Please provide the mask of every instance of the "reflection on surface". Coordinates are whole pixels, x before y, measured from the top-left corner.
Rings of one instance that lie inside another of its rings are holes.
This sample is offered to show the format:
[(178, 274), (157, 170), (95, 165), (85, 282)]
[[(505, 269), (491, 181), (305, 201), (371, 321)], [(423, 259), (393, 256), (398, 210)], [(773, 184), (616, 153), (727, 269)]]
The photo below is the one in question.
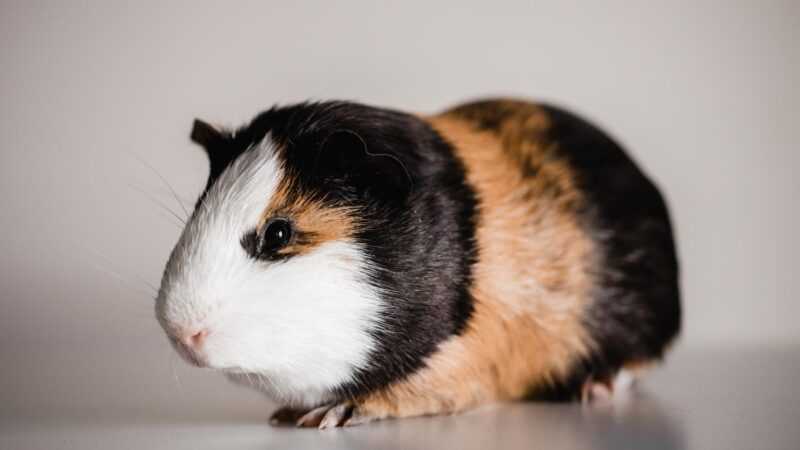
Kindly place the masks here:
[(488, 406), (458, 415), (391, 420), (344, 429), (327, 430), (275, 428), (266, 423), (273, 406), (253, 390), (235, 386), (216, 373), (177, 366), (180, 384), (174, 378), (167, 361), (154, 361), (152, 352), (141, 350), (124, 353), (125, 358), (98, 359), (95, 351), (73, 352), (69, 360), (58, 360), (57, 355), (28, 351), (0, 370), (0, 386), (9, 387), (0, 399), (0, 448), (75, 448), (80, 450), (114, 448), (221, 448), (448, 449), (543, 448), (547, 449), (652, 448), (800, 448), (800, 390), (793, 389), (800, 374), (800, 352), (797, 348), (698, 352), (678, 351), (631, 390), (617, 393), (611, 404), (576, 404), (520, 402)]
[(557, 443), (557, 448), (572, 449), (616, 448), (684, 448), (684, 438), (680, 424), (670, 417), (656, 399), (647, 393), (636, 390), (618, 398), (611, 404), (584, 405), (524, 402), (490, 406), (455, 416), (419, 418), (378, 423), (365, 427), (341, 431), (347, 437), (336, 443), (343, 448), (364, 448), (375, 447), (386, 448), (387, 442), (391, 448), (514, 448), (549, 447)]

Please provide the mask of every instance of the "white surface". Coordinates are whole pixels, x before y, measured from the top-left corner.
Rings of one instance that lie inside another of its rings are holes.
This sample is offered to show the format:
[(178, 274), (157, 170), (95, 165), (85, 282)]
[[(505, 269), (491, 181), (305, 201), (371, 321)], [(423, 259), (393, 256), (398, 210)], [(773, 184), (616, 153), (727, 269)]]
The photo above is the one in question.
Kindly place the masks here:
[[(503, 448), (583, 449), (605, 448), (656, 449), (787, 449), (800, 447), (800, 410), (800, 391), (794, 387), (800, 374), (800, 348), (736, 350), (678, 351), (663, 367), (644, 377), (632, 390), (620, 393), (611, 405), (550, 404), (522, 402), (491, 406), (454, 416), (419, 418), (380, 422), (346, 429), (328, 430), (275, 428), (266, 424), (273, 406), (252, 391), (235, 386), (220, 376), (176, 364), (181, 386), (180, 390), (162, 358), (140, 351), (127, 352), (128, 361), (109, 366), (87, 354), (86, 359), (57, 365), (43, 355), (23, 359), (16, 370), (3, 372), (2, 386), (14, 386), (14, 393), (4, 395), (0, 409), (0, 446), (3, 450), (56, 448), (89, 450), (114, 448), (129, 449), (334, 448), (338, 449), (379, 448), (417, 449), (438, 448), (480, 449)], [(67, 391), (51, 384), (49, 377), (36, 375), (53, 368)]]

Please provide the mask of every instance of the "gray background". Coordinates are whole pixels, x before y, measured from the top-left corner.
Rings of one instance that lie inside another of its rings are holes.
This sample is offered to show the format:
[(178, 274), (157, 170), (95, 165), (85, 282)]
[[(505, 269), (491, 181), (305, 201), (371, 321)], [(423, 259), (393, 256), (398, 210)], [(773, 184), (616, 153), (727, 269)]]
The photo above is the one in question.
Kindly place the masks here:
[(152, 315), (152, 290), (181, 228), (159, 202), (183, 217), (182, 209), (148, 164), (171, 184), (188, 209), (206, 181), (207, 165), (204, 154), (187, 139), (194, 116), (225, 125), (239, 125), (270, 105), (310, 99), (349, 99), (418, 112), (433, 112), (462, 101), (489, 95), (511, 95), (554, 102), (583, 113), (616, 136), (666, 193), (676, 223), (683, 274), (685, 325), (678, 349), (769, 349), (800, 344), (798, 255), (800, 251), (797, 169), (800, 165), (800, 55), (799, 2), (628, 1), (584, 2), (321, 2), (30, 2), (0, 1), (0, 361), (0, 417), (7, 423), (86, 418), (174, 418), (259, 417), (270, 410), (260, 399), (207, 373), (185, 366), (167, 344)]

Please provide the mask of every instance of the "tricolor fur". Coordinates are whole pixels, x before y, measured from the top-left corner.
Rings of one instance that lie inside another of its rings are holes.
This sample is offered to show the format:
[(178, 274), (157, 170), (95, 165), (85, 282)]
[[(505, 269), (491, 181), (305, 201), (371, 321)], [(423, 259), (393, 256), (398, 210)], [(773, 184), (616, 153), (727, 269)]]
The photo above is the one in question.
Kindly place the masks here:
[[(302, 410), (323, 405), (308, 422), (325, 423), (335, 410), (334, 425), (382, 418), (458, 411), (485, 403), (525, 397), (575, 398), (586, 380), (610, 378), (623, 367), (660, 358), (679, 328), (677, 265), (668, 214), (658, 191), (611, 139), (586, 122), (556, 108), (506, 99), (467, 104), (433, 117), (422, 117), (345, 102), (310, 103), (270, 109), (245, 127), (229, 134), (197, 121), (192, 137), (207, 149), (212, 164), (208, 184), (167, 265), (157, 303), (158, 318), (180, 352), (198, 364), (227, 371), (234, 379), (255, 381), (276, 398)], [(276, 219), (292, 225), (291, 239), (277, 251), (262, 250), (265, 230)], [(203, 344), (190, 350), (178, 343), (180, 332), (205, 329)]]

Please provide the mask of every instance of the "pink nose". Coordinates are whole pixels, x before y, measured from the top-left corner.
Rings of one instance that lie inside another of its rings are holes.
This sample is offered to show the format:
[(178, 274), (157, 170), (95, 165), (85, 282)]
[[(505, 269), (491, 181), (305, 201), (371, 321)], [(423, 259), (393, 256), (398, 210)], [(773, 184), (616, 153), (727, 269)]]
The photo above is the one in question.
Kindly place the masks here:
[(207, 335), (207, 330), (203, 328), (199, 330), (195, 329), (185, 329), (180, 333), (179, 338), (181, 342), (187, 349), (192, 350), (197, 350), (201, 348), (205, 339), (206, 333)]
[(208, 332), (206, 328), (185, 328), (177, 331), (176, 336), (178, 345), (182, 348), (181, 354), (190, 362), (199, 367), (208, 367), (203, 348), (204, 342)]

